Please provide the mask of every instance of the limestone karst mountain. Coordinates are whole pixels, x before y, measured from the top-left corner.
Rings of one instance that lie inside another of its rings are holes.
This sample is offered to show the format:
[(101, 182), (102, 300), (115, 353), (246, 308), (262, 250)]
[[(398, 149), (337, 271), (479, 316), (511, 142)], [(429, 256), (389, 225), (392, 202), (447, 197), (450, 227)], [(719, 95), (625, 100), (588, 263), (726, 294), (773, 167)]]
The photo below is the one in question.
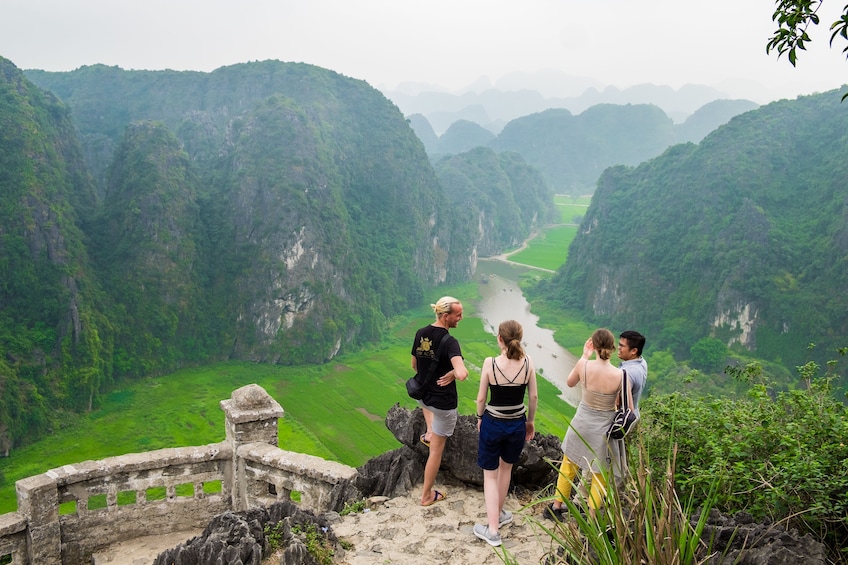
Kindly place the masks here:
[(553, 106), (517, 117), (496, 128), (487, 125), (487, 119), (474, 121), (469, 117), (459, 117), (438, 137), (428, 118), (421, 114), (410, 115), (410, 123), (423, 143), (432, 160), (481, 146), (516, 152), (540, 171), (549, 185), (558, 193), (591, 194), (603, 169), (618, 165), (634, 165), (660, 154), (671, 145), (686, 142), (698, 142), (705, 136), (737, 115), (756, 108), (758, 104), (745, 100), (721, 100), (710, 101), (690, 115), (681, 123), (673, 123), (670, 115), (651, 104), (599, 104), (574, 114), (567, 108)]
[[(0, 301), (0, 385), (15, 391), (0, 398), (0, 449), (5, 450), (50, 428), (53, 409), (88, 409), (113, 379), (166, 372), (183, 365), (225, 359), (290, 364), (320, 362), (379, 339), (387, 318), (421, 303), (424, 289), (441, 282), (467, 280), (474, 271), (474, 248), (493, 239), (486, 231), (501, 226), (486, 221), (482, 232), (456, 225), (424, 148), (396, 106), (367, 84), (315, 66), (269, 61), (236, 65), (211, 72), (129, 71), (97, 64), (65, 73), (18, 70), (11, 61), (0, 59), (1, 124), (0, 264), (4, 269)], [(551, 210), (551, 194), (529, 200), (536, 212), (519, 217), (526, 233)], [(483, 210), (475, 204), (468, 210), (476, 223)]]
[(692, 344), (705, 335), (794, 368), (806, 362), (810, 342), (818, 345), (813, 353), (822, 363), (845, 344), (844, 336), (848, 335), (848, 299), (843, 289), (848, 276), (848, 186), (844, 181), (848, 172), (844, 156), (848, 147), (848, 115), (837, 91), (778, 102), (738, 116), (696, 144), (675, 145), (660, 156), (634, 167), (607, 168), (570, 250), (568, 261), (547, 285), (545, 293), (559, 303), (617, 327), (637, 327), (680, 358), (687, 358)]

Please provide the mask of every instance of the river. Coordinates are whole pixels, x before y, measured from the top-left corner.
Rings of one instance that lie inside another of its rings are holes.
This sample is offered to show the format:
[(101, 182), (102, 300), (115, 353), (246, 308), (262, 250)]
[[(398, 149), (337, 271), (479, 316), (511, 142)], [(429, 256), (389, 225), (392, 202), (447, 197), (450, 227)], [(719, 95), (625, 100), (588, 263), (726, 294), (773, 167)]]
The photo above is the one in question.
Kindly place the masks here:
[(576, 407), (580, 399), (579, 387), (569, 388), (566, 383), (567, 377), (576, 362), (575, 356), (555, 342), (552, 330), (538, 327), (539, 318), (530, 312), (530, 305), (524, 296), (513, 275), (516, 271), (504, 267), (504, 263), (494, 260), (482, 259), (478, 261), (477, 276), (481, 279), (480, 288), (481, 300), (476, 305), (476, 315), (483, 321), (484, 329), (495, 336), (499, 325), (503, 320), (514, 319), (523, 325), (525, 349), (533, 360), (538, 374), (561, 391), (560, 398)]

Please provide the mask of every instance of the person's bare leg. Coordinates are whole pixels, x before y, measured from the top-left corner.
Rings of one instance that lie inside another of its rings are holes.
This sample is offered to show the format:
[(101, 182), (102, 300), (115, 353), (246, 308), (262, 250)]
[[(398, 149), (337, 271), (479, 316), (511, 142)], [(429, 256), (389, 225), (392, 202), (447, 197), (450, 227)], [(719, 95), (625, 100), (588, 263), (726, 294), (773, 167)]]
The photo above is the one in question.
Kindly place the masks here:
[(425, 467), (421, 498), (421, 504), (424, 505), (434, 501), (435, 493), (434, 487), (436, 478), (440, 467), (443, 453), (446, 443), (447, 437), (433, 434), (430, 441), (430, 446), (428, 458)]
[(513, 465), (504, 461), (503, 459), (500, 459), (499, 467), (497, 477), (498, 507), (496, 518), (498, 521), (500, 513), (503, 509), (507, 495), (509, 487)]
[(422, 408), (422, 412), (425, 420), (426, 426), (426, 430), (424, 440), (429, 443), (433, 436), (432, 431), (433, 413), (429, 410), (425, 408)]
[(484, 496), (487, 515), (488, 528), (490, 533), (494, 534), (498, 534), (499, 526), (499, 518), (501, 506), (499, 492), (499, 475), (501, 471), (500, 468), (495, 470), (483, 470), (484, 478)]

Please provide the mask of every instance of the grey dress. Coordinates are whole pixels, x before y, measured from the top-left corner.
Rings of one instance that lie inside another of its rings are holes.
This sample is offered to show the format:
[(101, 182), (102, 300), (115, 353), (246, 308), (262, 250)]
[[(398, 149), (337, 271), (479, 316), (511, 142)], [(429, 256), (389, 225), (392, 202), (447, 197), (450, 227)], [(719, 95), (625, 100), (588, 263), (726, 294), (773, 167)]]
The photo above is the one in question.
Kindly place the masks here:
[(602, 393), (588, 388), (586, 382), (586, 373), (584, 364), (584, 372), (581, 380), (582, 398), (561, 445), (562, 450), (569, 460), (585, 471), (590, 470), (594, 473), (607, 472), (611, 465), (616, 478), (620, 479), (623, 474), (624, 443), (620, 440), (610, 440), (605, 436), (615, 412), (615, 403), (618, 392), (610, 393)]

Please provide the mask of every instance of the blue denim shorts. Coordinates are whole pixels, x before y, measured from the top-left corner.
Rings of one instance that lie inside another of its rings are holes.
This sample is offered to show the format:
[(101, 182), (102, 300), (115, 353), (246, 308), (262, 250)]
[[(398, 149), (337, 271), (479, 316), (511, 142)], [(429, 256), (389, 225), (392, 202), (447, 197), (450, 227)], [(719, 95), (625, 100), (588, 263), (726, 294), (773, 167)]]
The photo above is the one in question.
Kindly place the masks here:
[(485, 470), (493, 470), (498, 469), (501, 459), (510, 464), (515, 464), (519, 459), (525, 443), (526, 425), (526, 417), (511, 419), (497, 419), (485, 412), (481, 424), (478, 447), (478, 465)]

